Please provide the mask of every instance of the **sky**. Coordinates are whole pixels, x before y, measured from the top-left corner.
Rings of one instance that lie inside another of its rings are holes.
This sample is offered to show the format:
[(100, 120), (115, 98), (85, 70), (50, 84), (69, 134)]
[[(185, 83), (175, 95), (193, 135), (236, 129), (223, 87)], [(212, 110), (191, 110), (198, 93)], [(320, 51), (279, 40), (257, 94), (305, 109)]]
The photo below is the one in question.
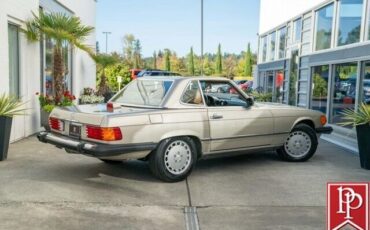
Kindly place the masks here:
[[(122, 39), (125, 34), (133, 34), (136, 38), (140, 40), (142, 47), (142, 53), (144, 57), (152, 56), (154, 51), (162, 50), (168, 48), (176, 52), (178, 56), (186, 56), (192, 46), (195, 54), (200, 54), (201, 41), (200, 6), (200, 0), (98, 0), (97, 5), (97, 20), (96, 27), (97, 39), (101, 52), (105, 52), (106, 48), (106, 38), (103, 32), (107, 31), (112, 33), (108, 37), (108, 53), (115, 51), (122, 53), (123, 47)], [(234, 53), (238, 53), (245, 50), (249, 41), (253, 51), (257, 51), (257, 38), (259, 15), (259, 0), (204, 0), (204, 53), (216, 53), (218, 44), (221, 43), (222, 48), (222, 52)]]

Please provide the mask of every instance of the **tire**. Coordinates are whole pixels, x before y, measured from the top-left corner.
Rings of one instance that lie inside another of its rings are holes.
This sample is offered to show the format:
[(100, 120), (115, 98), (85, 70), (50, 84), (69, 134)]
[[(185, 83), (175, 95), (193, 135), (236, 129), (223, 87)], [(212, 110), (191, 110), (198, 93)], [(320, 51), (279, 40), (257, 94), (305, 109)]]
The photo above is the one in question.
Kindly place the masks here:
[(162, 141), (149, 157), (149, 167), (152, 173), (158, 178), (163, 181), (168, 182), (176, 182), (184, 180), (191, 172), (195, 165), (197, 159), (197, 155), (195, 143), (191, 138), (187, 137), (173, 137)]
[(283, 160), (291, 162), (303, 162), (309, 160), (313, 156), (317, 149), (318, 142), (316, 134), (313, 128), (305, 124), (297, 124), (290, 133), (284, 144), (284, 146), (277, 150), (279, 157)]
[(107, 164), (112, 164), (110, 165), (118, 164), (122, 163), (122, 161), (108, 160), (104, 159), (100, 159), (101, 161)]

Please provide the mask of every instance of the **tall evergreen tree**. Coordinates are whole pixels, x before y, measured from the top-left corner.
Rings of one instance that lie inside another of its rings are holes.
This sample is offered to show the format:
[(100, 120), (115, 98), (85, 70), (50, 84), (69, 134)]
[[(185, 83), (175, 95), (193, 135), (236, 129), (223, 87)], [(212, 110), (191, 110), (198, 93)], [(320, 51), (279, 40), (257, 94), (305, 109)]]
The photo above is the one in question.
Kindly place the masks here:
[(188, 67), (188, 71), (191, 76), (194, 76), (195, 75), (195, 71), (194, 58), (193, 47), (191, 47), (189, 56)]
[(154, 51), (153, 56), (153, 69), (157, 69), (157, 56), (156, 51)]
[(220, 45), (219, 43), (218, 48), (216, 59), (216, 72), (217, 74), (221, 74), (222, 72), (222, 60), (221, 47), (221, 43)]
[(139, 39), (138, 39), (134, 41), (134, 68), (136, 68), (136, 69), (141, 67), (142, 60), (141, 59), (141, 48), (142, 50), (141, 44)]
[(252, 64), (253, 59), (250, 47), (250, 43), (248, 43), (247, 52), (246, 50), (245, 57), (245, 64), (244, 75), (247, 76), (252, 76), (252, 66), (253, 62)]
[(165, 70), (169, 71), (171, 70), (171, 66), (170, 55), (171, 55), (169, 50), (167, 48), (165, 51), (165, 60), (164, 64)]

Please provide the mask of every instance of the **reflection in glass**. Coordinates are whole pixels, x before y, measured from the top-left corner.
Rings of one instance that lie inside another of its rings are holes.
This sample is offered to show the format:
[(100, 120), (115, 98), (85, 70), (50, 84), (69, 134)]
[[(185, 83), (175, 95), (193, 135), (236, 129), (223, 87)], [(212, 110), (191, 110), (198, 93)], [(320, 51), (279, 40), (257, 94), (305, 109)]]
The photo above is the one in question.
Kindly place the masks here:
[(324, 66), (319, 66), (313, 67), (312, 82), (312, 92), (311, 109), (317, 110), (322, 112), (326, 114), (327, 110), (328, 89), (329, 75), (329, 66), (327, 65), (322, 65)]
[(296, 93), (298, 74), (298, 62), (299, 58), (298, 54), (298, 50), (293, 50), (295, 51), (292, 51), (290, 67), (289, 82), (289, 105), (297, 106), (297, 97)]
[(267, 73), (266, 88), (266, 92), (268, 93), (272, 93), (273, 91), (274, 76), (274, 72), (272, 71), (268, 71)]
[(287, 31), (286, 27), (284, 27), (279, 30), (279, 52), (278, 57), (279, 59), (284, 58), (285, 58), (286, 39), (286, 29)]
[(301, 40), (302, 24), (302, 19), (300, 18), (295, 21), (294, 22), (294, 42), (299, 42)]
[(362, 12), (363, 0), (343, 0), (339, 1), (340, 5), (338, 35), (338, 46), (359, 42), (360, 38), (361, 22), (362, 16)]
[(332, 27), (333, 23), (333, 3), (324, 7), (317, 11), (316, 12), (316, 29), (315, 33), (316, 43), (315, 50), (319, 50), (331, 48)]
[(8, 31), (9, 53), (9, 94), (13, 96), (19, 97), (20, 96), (19, 83), (19, 29), (16, 25), (9, 24), (8, 27)]
[(368, 105), (370, 105), (370, 63), (368, 62), (366, 62), (364, 68), (364, 77), (362, 87), (363, 92), (362, 95), (362, 101)]
[(279, 70), (275, 72), (275, 94), (276, 102), (281, 103), (283, 102), (283, 90), (284, 82), (284, 72), (283, 70)]
[[(331, 123), (336, 124), (343, 122), (342, 117), (343, 117), (342, 113), (344, 109), (354, 109), (356, 101), (356, 93), (357, 71), (357, 63), (347, 63), (341, 64), (335, 66), (334, 86), (333, 97), (333, 103)], [(351, 128), (350, 126), (347, 128)]]
[(274, 32), (270, 34), (270, 53), (269, 60), (272, 61), (275, 59), (275, 54), (276, 38), (276, 32)]
[(267, 36), (266, 36), (262, 38), (262, 62), (265, 62), (266, 61), (267, 53)]

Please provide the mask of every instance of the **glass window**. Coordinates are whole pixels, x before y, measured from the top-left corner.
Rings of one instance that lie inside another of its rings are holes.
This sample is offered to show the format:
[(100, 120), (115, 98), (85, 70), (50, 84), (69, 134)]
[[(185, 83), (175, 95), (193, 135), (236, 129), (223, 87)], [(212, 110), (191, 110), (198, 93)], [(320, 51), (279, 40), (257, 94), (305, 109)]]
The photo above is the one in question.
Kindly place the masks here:
[(370, 105), (370, 63), (368, 62), (366, 62), (364, 68), (364, 76), (362, 88), (363, 92), (362, 97), (362, 101), (368, 105)]
[(302, 24), (302, 19), (300, 18), (296, 20), (295, 19), (293, 26), (294, 24), (294, 27), (293, 32), (294, 30), (293, 37), (293, 41), (295, 42), (299, 42), (301, 40)]
[(282, 70), (280, 70), (275, 72), (275, 94), (276, 102), (280, 103), (284, 102), (283, 101), (284, 88), (283, 90), (284, 83), (284, 71)]
[(274, 81), (274, 72), (272, 71), (267, 71), (266, 74), (267, 78), (266, 79), (266, 85), (265, 92), (273, 94), (271, 93), (273, 93)]
[(331, 46), (332, 29), (333, 25), (333, 3), (324, 7), (317, 11), (316, 12), (315, 42), (316, 42), (315, 50), (321, 50), (330, 48)]
[[(335, 66), (334, 79), (333, 103), (331, 123), (336, 124), (343, 122), (342, 117), (343, 117), (342, 113), (344, 109), (355, 109), (356, 98), (357, 92), (356, 94), (357, 71), (357, 62), (351, 63), (339, 64)], [(349, 125), (348, 128), (352, 128)]]
[(198, 81), (191, 81), (183, 94), (181, 98), (181, 100), (183, 103), (190, 104), (202, 105), (203, 103), (203, 101), (201, 93), (199, 86)]
[(291, 105), (296, 106), (297, 102), (297, 91), (298, 71), (298, 60), (299, 62), (298, 50), (293, 50), (291, 56), (290, 70), (289, 79), (289, 105)]
[(12, 24), (8, 24), (8, 31), (9, 53), (9, 94), (18, 97), (20, 96), (19, 75), (19, 27)]
[(247, 104), (245, 99), (239, 92), (235, 87), (228, 82), (216, 81), (200, 81), (201, 86), (205, 100), (205, 103), (209, 106), (246, 106)]
[(146, 80), (148, 79), (143, 80), (139, 79), (132, 82), (119, 94), (112, 99), (114, 102), (131, 105), (148, 106), (156, 106), (154, 107), (160, 106), (164, 98), (168, 92), (174, 81), (166, 80)]
[(264, 36), (262, 39), (262, 62), (265, 62), (266, 61), (267, 53), (267, 36)]
[(276, 39), (276, 32), (274, 32), (270, 34), (270, 53), (269, 60), (272, 61), (275, 59), (275, 55)]
[[(44, 90), (45, 94), (49, 95), (53, 95), (54, 91), (53, 68), (53, 54), (56, 44), (54, 40), (46, 37), (45, 42), (45, 48), (44, 67), (45, 65), (44, 74)], [(63, 86), (65, 91), (71, 91), (72, 84), (71, 65), (71, 50), (69, 45), (67, 42), (63, 42), (62, 45), (62, 53), (64, 60), (64, 73)]]
[(360, 38), (361, 25), (362, 15), (363, 0), (339, 0), (339, 15), (338, 38), (338, 46), (355, 43), (355, 42), (359, 42)]
[(279, 52), (278, 57), (280, 59), (285, 58), (286, 39), (286, 34), (287, 30), (286, 27), (284, 27), (279, 30), (279, 46), (278, 50), (279, 48), (278, 54)]
[(324, 66), (319, 66), (313, 67), (312, 78), (312, 90), (311, 109), (312, 109), (320, 111), (326, 114), (327, 110), (328, 91), (329, 71), (329, 66), (327, 65), (322, 65)]

